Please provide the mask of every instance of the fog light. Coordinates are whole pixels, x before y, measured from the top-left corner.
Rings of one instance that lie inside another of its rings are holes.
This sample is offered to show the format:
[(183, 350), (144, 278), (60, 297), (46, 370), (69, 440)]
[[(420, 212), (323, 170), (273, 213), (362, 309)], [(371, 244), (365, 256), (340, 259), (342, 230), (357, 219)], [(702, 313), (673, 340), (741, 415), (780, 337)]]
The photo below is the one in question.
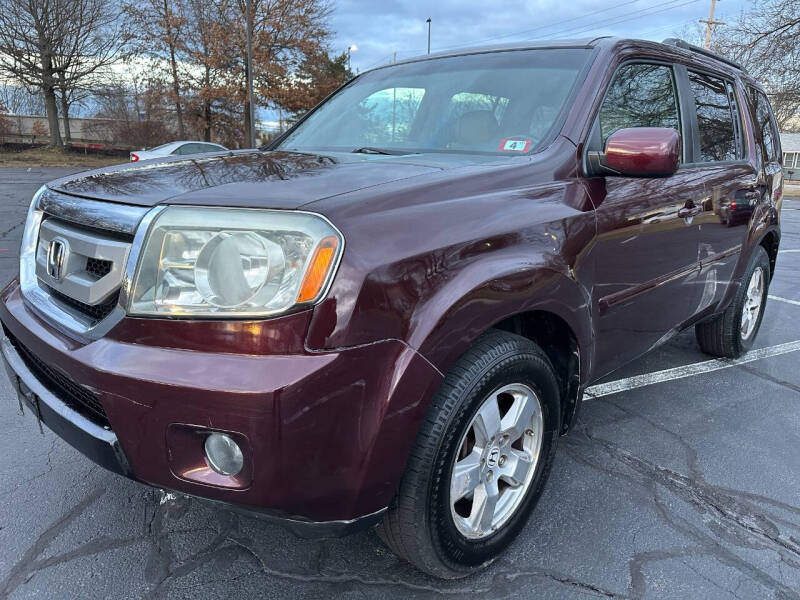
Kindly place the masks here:
[(234, 476), (240, 472), (243, 466), (243, 455), (241, 449), (231, 437), (227, 435), (219, 433), (212, 433), (206, 437), (205, 444), (205, 453), (209, 466), (215, 471), (220, 474), (228, 476)]

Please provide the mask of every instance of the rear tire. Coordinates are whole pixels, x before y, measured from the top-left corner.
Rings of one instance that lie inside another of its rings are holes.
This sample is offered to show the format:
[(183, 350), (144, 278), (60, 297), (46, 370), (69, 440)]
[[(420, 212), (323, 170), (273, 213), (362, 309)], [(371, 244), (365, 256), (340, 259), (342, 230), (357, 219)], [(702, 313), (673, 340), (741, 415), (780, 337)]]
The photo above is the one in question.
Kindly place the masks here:
[(418, 435), (397, 494), (377, 531), (382, 540), (398, 555), (432, 576), (451, 579), (466, 576), (477, 568), (490, 564), (517, 536), (540, 497), (553, 462), (560, 425), (560, 408), (558, 379), (549, 359), (539, 347), (528, 339), (509, 333), (492, 330), (480, 337), (448, 373), (434, 399)]
[(704, 353), (719, 357), (737, 358), (746, 352), (751, 348), (756, 337), (762, 321), (767, 300), (770, 277), (770, 265), (768, 255), (763, 247), (758, 246), (753, 253), (746, 272), (732, 301), (726, 311), (712, 320), (697, 324), (695, 328), (696, 338), (701, 349)]

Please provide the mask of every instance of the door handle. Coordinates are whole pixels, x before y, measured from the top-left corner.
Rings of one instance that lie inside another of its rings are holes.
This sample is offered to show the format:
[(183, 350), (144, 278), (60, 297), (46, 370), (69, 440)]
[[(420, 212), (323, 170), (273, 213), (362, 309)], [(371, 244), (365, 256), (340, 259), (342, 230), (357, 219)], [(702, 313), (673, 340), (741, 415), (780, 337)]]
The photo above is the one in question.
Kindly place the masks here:
[(678, 218), (687, 218), (695, 216), (699, 214), (703, 211), (702, 206), (690, 206), (692, 207), (685, 206), (678, 211)]

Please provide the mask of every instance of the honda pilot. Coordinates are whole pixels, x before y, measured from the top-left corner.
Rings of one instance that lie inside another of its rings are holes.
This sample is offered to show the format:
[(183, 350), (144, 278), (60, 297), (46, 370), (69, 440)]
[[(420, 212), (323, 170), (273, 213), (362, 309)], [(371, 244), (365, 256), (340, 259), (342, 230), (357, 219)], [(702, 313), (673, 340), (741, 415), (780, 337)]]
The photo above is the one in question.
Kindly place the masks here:
[(22, 242), (19, 274), (0, 294), (3, 357), (23, 410), (101, 466), (139, 482), (274, 517), (302, 535), (333, 536), (372, 526), (392, 550), (429, 574), (455, 579), (493, 561), (520, 531), (541, 496), (561, 437), (575, 427), (585, 387), (691, 326), (703, 353), (736, 358), (753, 346), (764, 312), (780, 242), (781, 152), (774, 118), (764, 89), (736, 64), (681, 41), (653, 42), (598, 37), (592, 40), (516, 44), (432, 55), (370, 70), (355, 77), (266, 148), (154, 159), (73, 175), (42, 186), (31, 201)]

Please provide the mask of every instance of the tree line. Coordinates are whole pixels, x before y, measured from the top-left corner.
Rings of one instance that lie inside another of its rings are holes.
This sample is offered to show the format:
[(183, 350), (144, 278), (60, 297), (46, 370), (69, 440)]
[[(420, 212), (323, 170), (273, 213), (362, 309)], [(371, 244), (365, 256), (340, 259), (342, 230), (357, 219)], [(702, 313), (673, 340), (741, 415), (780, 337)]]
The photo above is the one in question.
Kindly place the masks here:
[[(91, 103), (95, 116), (111, 119), (105, 126), (116, 141), (136, 146), (156, 144), (174, 137), (219, 141), (231, 147), (251, 147), (247, 85), (246, 14), (251, 17), (254, 97), (256, 106), (275, 108), (292, 116), (305, 112), (350, 77), (346, 53), (331, 55), (330, 4), (323, 0), (0, 0), (0, 79), (13, 82), (0, 96), (0, 111), (9, 109), (11, 101), (20, 102), (19, 89), (27, 91), (26, 107), (43, 106), (50, 130), (50, 144), (58, 147), (70, 142), (69, 117), (73, 105)], [(63, 125), (64, 137), (60, 136), (59, 118)]]
[(742, 12), (736, 20), (719, 27), (714, 33), (712, 49), (740, 63), (755, 79), (763, 84), (772, 104), (781, 131), (800, 131), (800, 4), (795, 0), (755, 0), (747, 11)]
[[(304, 113), (350, 77), (346, 52), (331, 55), (330, 0), (0, 0), (0, 82), (0, 112), (14, 110), (46, 115), (53, 147), (70, 143), (69, 115), (76, 105), (92, 105), (95, 116), (111, 119), (106, 126), (115, 142), (137, 146), (152, 145), (175, 137), (214, 140), (232, 147), (251, 147), (247, 82), (246, 14), (251, 14), (254, 96), (256, 106), (273, 108), (291, 117)], [(713, 49), (738, 61), (766, 87), (782, 130), (800, 129), (800, 4), (795, 0), (755, 0), (736, 20), (714, 30)], [(59, 118), (63, 124), (64, 140), (60, 133)]]

